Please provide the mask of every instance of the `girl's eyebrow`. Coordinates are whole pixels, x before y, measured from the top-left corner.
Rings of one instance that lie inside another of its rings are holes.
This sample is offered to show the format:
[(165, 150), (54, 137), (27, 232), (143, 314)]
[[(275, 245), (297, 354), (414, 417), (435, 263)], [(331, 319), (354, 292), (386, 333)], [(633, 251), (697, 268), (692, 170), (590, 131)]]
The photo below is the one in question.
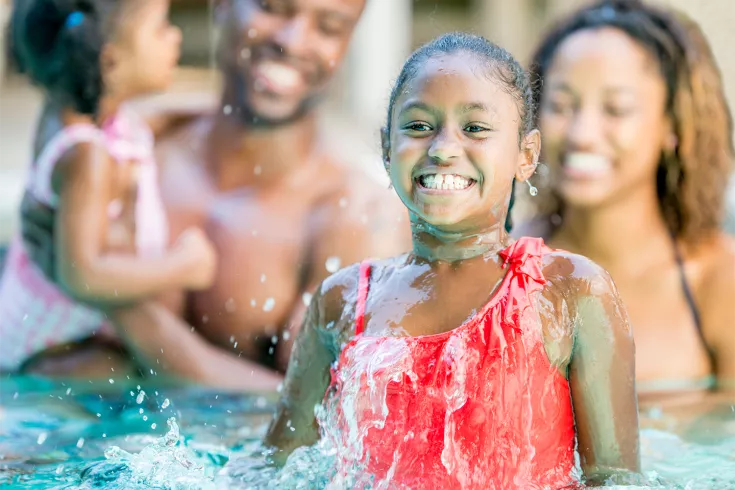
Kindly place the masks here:
[(458, 110), (458, 114), (465, 114), (469, 112), (475, 111), (488, 112), (497, 112), (493, 106), (489, 106), (483, 103), (479, 102), (471, 102), (473, 103), (468, 103), (461, 106)]
[(441, 111), (436, 108), (430, 106), (423, 102), (415, 100), (409, 100), (402, 106), (399, 114), (415, 109), (423, 111), (428, 113), (434, 116), (440, 115)]

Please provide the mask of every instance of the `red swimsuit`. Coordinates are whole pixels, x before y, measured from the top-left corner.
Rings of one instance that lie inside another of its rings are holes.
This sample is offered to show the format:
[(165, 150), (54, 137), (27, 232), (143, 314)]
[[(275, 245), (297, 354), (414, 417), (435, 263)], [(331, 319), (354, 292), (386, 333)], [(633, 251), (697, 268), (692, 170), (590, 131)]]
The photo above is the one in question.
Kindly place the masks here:
[(363, 335), (365, 306), (369, 287), (370, 263), (361, 264), (356, 317), (356, 336), (342, 351), (327, 399), (329, 427), (322, 426), (324, 434), (337, 446), (340, 472), (353, 478), (342, 480), (353, 488), (470, 489), (557, 489), (575, 485), (575, 430), (569, 384), (548, 359), (541, 336), (540, 319), (531, 297), (543, 288), (542, 255), (550, 252), (541, 239), (522, 238), (500, 253), (509, 269), (496, 294), (476, 315), (456, 329), (441, 334), (411, 337), (372, 337)]

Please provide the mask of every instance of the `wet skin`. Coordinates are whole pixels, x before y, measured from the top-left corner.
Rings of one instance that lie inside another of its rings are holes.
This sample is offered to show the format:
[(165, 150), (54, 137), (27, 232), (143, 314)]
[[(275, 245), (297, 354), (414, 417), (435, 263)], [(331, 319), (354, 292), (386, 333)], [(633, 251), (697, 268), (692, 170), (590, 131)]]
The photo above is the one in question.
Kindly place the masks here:
[[(497, 253), (512, 242), (503, 228), (513, 178), (523, 181), (534, 171), (541, 139), (535, 130), (518, 142), (518, 110), (515, 99), (494, 81), (479, 73), (477, 59), (462, 53), (429, 59), (396, 102), (387, 157), (392, 182), (410, 213), (413, 242), (413, 253), (374, 263), (365, 320), (365, 336), (417, 336), (446, 332), (459, 326), (487, 303), (505, 273)], [(570, 382), (582, 467), (589, 485), (599, 484), (611, 475), (629, 475), (639, 470), (638, 418), (634, 376), (635, 362), (633, 338), (624, 309), (609, 274), (585, 257), (557, 250), (544, 257), (543, 273), (548, 282), (536, 299), (544, 345), (549, 359)], [(296, 447), (313, 444), (320, 436), (313, 408), (322, 402), (330, 382), (330, 369), (346, 342), (354, 336), (358, 270), (353, 265), (324, 280), (313, 300), (293, 352), (277, 413), (265, 440), (274, 449), (274, 460), (281, 465)], [(456, 174), (472, 181), (468, 188), (433, 192), (422, 185), (421, 176), (427, 173)]]
[[(684, 260), (684, 270), (700, 314), (705, 345), (700, 338), (683, 292), (672, 240), (660, 212), (656, 192), (656, 170), (661, 152), (672, 144), (672, 122), (665, 109), (666, 86), (656, 62), (642, 46), (619, 30), (607, 28), (577, 32), (561, 44), (547, 73), (540, 112), (540, 127), (544, 135), (544, 159), (553, 171), (555, 188), (565, 205), (562, 223), (550, 236), (548, 244), (588, 256), (606, 268), (614, 278), (631, 317), (637, 348), (636, 368), (641, 401), (654, 401), (673, 396), (703, 396), (702, 379), (714, 374), (721, 390), (735, 390), (735, 310), (731, 307), (735, 293), (735, 241), (719, 230), (693, 244), (676, 239)], [(602, 157), (606, 165), (600, 174), (576, 175), (567, 163), (575, 152)], [(679, 387), (666, 388), (667, 382), (675, 382)]]
[[(343, 266), (371, 256), (388, 256), (410, 249), (405, 213), (392, 193), (373, 182), (362, 171), (335, 158), (311, 108), (344, 55), (351, 34), (364, 6), (364, 0), (303, 0), (282, 2), (235, 0), (222, 2), (217, 16), (224, 24), (223, 42), (219, 54), (225, 82), (221, 106), (215, 114), (202, 115), (159, 135), (157, 150), (162, 194), (173, 238), (190, 226), (202, 227), (214, 245), (219, 263), (212, 289), (194, 295), (175, 291), (158, 301), (148, 301), (133, 308), (109, 310), (138, 363), (155, 368), (159, 374), (167, 373), (209, 385), (240, 389), (274, 389), (282, 378), (273, 368), (284, 369), (310, 293), (328, 274), (326, 260), (337, 257)], [(26, 195), (23, 208), (24, 237), (39, 265), (52, 263), (44, 211)]]

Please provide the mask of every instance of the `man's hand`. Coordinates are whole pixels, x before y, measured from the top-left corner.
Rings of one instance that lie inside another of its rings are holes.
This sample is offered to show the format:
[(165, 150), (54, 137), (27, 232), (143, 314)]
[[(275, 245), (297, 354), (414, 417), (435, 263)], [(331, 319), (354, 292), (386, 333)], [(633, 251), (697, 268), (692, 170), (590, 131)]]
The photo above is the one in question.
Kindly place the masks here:
[(21, 203), (21, 212), (20, 229), (23, 242), (30, 258), (43, 272), (51, 281), (56, 282), (55, 273), (55, 259), (53, 238), (54, 218), (54, 212), (46, 205), (35, 198), (32, 193), (26, 190)]

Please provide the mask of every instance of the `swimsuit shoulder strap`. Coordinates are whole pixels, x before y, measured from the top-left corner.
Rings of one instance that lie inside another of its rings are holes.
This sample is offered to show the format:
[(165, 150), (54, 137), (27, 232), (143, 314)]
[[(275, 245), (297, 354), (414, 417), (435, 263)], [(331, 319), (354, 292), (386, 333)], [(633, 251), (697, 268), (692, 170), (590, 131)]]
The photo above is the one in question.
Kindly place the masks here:
[(367, 260), (361, 262), (359, 268), (359, 277), (355, 318), (355, 335), (360, 335), (364, 332), (365, 315), (367, 299), (368, 295), (371, 270), (371, 261)]
[(679, 273), (680, 281), (683, 293), (688, 306), (691, 312), (695, 327), (704, 347), (706, 351), (710, 354), (710, 349), (704, 338), (701, 321), (701, 316), (695, 301), (694, 296), (688, 281), (684, 267), (684, 262), (678, 245), (674, 237), (673, 242), (675, 259)]
[(30, 178), (29, 187), (34, 196), (45, 204), (52, 207), (56, 206), (58, 197), (52, 189), (51, 178), (56, 164), (69, 149), (80, 143), (95, 142), (104, 142), (104, 134), (100, 129), (90, 124), (76, 124), (65, 127), (52, 138), (45, 146), (37, 159)]

